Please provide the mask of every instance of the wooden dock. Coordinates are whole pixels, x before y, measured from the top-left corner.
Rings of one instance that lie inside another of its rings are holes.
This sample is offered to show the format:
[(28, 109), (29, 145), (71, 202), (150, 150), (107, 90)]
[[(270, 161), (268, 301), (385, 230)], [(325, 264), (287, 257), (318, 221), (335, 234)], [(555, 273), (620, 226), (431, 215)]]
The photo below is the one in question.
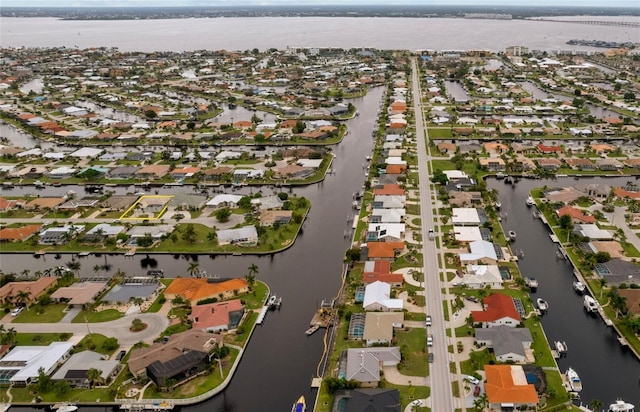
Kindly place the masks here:
[(310, 323), (310, 327), (317, 326), (326, 328), (333, 324), (334, 317), (335, 313), (335, 309), (319, 308), (315, 313)]

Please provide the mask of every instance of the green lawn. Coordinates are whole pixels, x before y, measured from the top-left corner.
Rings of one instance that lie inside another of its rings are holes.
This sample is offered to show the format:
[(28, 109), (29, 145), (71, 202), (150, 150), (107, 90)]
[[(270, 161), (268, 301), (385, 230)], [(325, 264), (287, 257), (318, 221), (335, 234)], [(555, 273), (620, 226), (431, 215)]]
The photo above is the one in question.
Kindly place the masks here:
[(15, 340), (15, 344), (18, 345), (27, 346), (31, 345), (36, 346), (46, 346), (53, 342), (60, 341), (66, 341), (73, 335), (69, 333), (17, 333)]
[(65, 315), (64, 310), (67, 305), (65, 304), (50, 304), (44, 307), (42, 307), (37, 304), (27, 310), (23, 310), (21, 314), (12, 321), (12, 323), (58, 323)]
[(124, 316), (122, 313), (114, 309), (110, 309), (98, 312), (88, 311), (83, 310), (73, 319), (72, 323), (85, 323), (83, 322), (96, 323), (110, 321), (118, 319)]
[(101, 334), (95, 333), (91, 333), (90, 335), (86, 335), (76, 346), (76, 351), (79, 352), (86, 350), (91, 350), (102, 354), (109, 355), (113, 354), (117, 347), (114, 349), (106, 349), (102, 347), (107, 338), (107, 337)]
[(400, 346), (403, 359), (398, 366), (399, 372), (405, 375), (416, 376), (426, 376), (428, 371), (427, 350), (425, 335), (425, 330), (421, 328), (415, 328), (413, 329), (396, 331), (395, 340)]

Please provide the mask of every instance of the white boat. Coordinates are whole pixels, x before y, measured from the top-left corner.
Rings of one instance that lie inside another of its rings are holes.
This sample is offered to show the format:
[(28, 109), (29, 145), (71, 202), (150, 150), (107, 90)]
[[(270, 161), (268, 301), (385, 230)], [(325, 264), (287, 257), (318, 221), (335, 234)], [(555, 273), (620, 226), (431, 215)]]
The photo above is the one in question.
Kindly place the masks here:
[(582, 282), (578, 281), (574, 281), (573, 283), (573, 287), (576, 292), (580, 294), (582, 294), (584, 293), (586, 288), (584, 284)]
[(633, 404), (623, 401), (625, 400), (618, 399), (613, 403), (609, 405), (609, 409), (607, 410), (610, 412), (634, 412), (634, 410), (635, 406)]
[(598, 310), (598, 304), (596, 300), (592, 297), (588, 295), (584, 295), (584, 306), (586, 310), (590, 312), (594, 312)]
[(498, 172), (496, 175), (496, 178), (499, 179), (504, 179), (506, 176), (507, 175), (502, 172)]
[(542, 312), (546, 311), (548, 308), (549, 307), (547, 302), (541, 298), (537, 298), (536, 302), (537, 304), (538, 309)]
[(582, 389), (582, 384), (580, 379), (576, 371), (571, 368), (569, 368), (566, 373), (567, 379), (572, 391), (576, 392), (580, 392)]
[(9, 403), (0, 403), (0, 412), (4, 412), (8, 411), (11, 406), (11, 404)]
[(78, 408), (76, 405), (68, 404), (61, 404), (59, 405), (54, 405), (53, 409), (57, 412), (74, 412), (78, 410)]
[(530, 196), (528, 196), (526, 200), (526, 204), (529, 208), (530, 207), (535, 205), (535, 200)]
[(315, 325), (311, 327), (304, 333), (308, 336), (309, 336), (316, 332), (320, 327), (319, 325)]
[(556, 350), (560, 356), (566, 353), (568, 349), (566, 342), (556, 341), (555, 340), (555, 344)]
[(515, 231), (512, 230), (508, 232), (508, 236), (511, 241), (515, 241), (516, 240), (516, 236), (517, 236)]
[(494, 204), (495, 209), (500, 210), (501, 208), (501, 203), (498, 201), (497, 200)]
[(271, 295), (267, 303), (268, 306), (271, 306), (276, 304), (277, 297), (274, 293), (273, 295)]

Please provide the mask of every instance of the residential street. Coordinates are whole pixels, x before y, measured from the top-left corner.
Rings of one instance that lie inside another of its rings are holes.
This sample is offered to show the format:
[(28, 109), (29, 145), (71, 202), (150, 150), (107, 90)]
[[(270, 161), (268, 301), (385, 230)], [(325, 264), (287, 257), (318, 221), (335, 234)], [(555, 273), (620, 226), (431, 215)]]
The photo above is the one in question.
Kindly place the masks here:
[[(425, 294), (427, 313), (432, 316), (433, 326), (428, 329), (433, 336), (435, 344), (429, 349), (435, 359), (430, 365), (429, 381), (431, 389), (431, 395), (428, 404), (432, 410), (440, 412), (452, 412), (456, 409), (454, 405), (449, 364), (450, 360), (448, 351), (449, 339), (446, 335), (446, 325), (442, 303), (443, 298), (439, 276), (437, 240), (432, 242), (424, 235), (423, 248), (425, 283)], [(434, 228), (434, 216), (433, 212), (435, 199), (434, 194), (430, 189), (430, 183), (428, 165), (430, 159), (426, 142), (428, 138), (423, 122), (420, 82), (417, 62), (415, 57), (412, 61), (412, 90), (415, 116), (420, 196), (422, 233), (426, 234), (430, 228)], [(440, 236), (440, 232), (436, 229), (436, 235)]]
[[(169, 325), (169, 321), (165, 314), (158, 313), (145, 313), (139, 314), (128, 315), (116, 320), (112, 321), (97, 323), (10, 323), (11, 318), (8, 314), (2, 321), (7, 329), (13, 328), (20, 333), (61, 333), (66, 332), (76, 334), (100, 333), (108, 337), (113, 337), (117, 338), (120, 345), (132, 345), (141, 341), (150, 343), (164, 331)], [(129, 329), (133, 320), (136, 318), (147, 324), (147, 328), (139, 332), (131, 332)]]

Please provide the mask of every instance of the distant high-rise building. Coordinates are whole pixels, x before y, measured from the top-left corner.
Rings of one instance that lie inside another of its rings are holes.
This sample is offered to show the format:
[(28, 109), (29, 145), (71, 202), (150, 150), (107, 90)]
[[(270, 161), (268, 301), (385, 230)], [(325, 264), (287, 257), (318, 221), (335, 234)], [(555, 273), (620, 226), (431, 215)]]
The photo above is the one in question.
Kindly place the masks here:
[(506, 48), (506, 54), (514, 56), (522, 56), (528, 54), (529, 54), (529, 50), (527, 47), (521, 46), (511, 46)]

